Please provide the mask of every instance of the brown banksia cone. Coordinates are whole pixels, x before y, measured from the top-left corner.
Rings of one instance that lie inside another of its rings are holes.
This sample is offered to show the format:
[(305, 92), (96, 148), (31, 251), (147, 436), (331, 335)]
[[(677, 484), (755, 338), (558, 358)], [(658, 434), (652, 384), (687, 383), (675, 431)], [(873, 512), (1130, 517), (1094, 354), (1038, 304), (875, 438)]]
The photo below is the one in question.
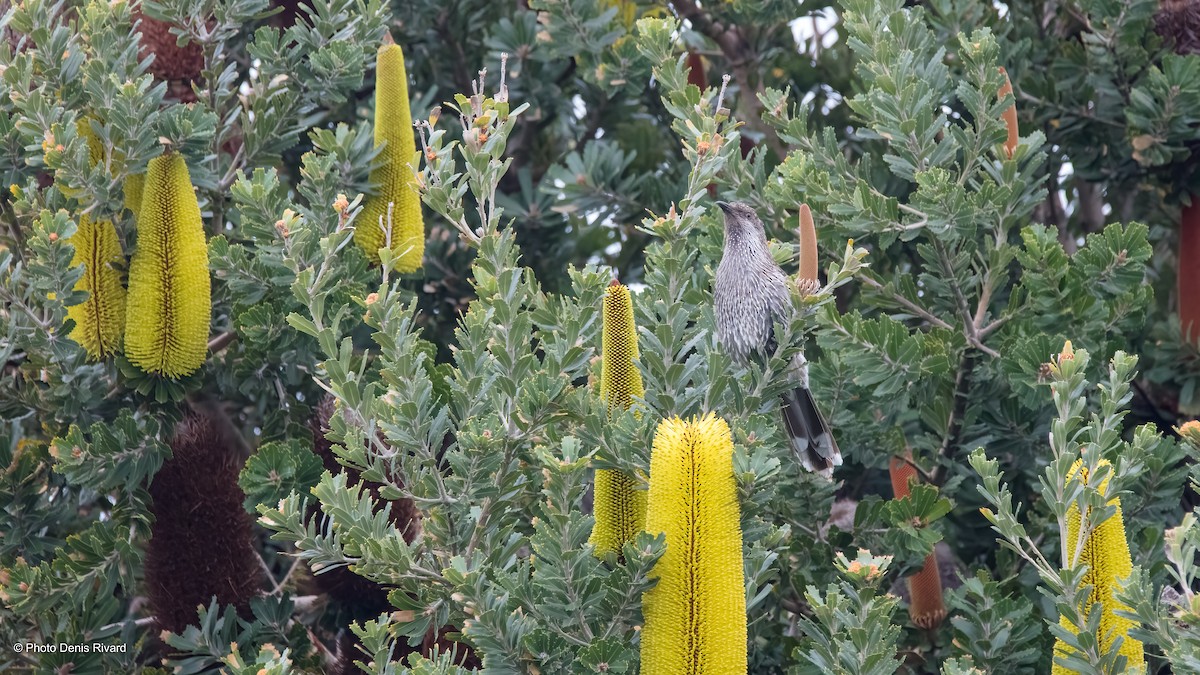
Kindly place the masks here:
[(1161, 0), (1155, 18), (1155, 30), (1179, 54), (1185, 55), (1200, 52), (1200, 3), (1196, 0)]
[[(387, 598), (388, 589), (344, 567), (313, 575), (314, 580), (320, 590), (350, 610), (354, 617), (360, 619), (373, 617), (390, 608)], [(336, 409), (333, 397), (325, 397), (317, 406), (310, 421), (310, 428), (313, 434), (314, 452), (320, 457), (325, 469), (334, 474), (346, 472), (348, 487), (356, 484), (362, 479), (358, 470), (340, 464), (332, 448), (333, 444), (326, 438), (330, 420)], [(391, 521), (403, 532), (406, 542), (411, 543), (417, 536), (420, 526), (420, 513), (411, 500), (401, 499), (392, 503)], [(370, 487), (370, 493), (377, 503), (382, 503), (376, 488)], [(319, 507), (314, 505), (310, 507), (310, 517), (319, 511)]]
[(285, 29), (294, 25), (298, 19), (310, 5), (302, 0), (272, 0), (270, 4), (271, 8), (280, 8), (283, 10), (271, 18), (272, 24), (278, 28)]
[[(943, 599), (942, 584), (937, 556), (932, 551), (927, 557), (921, 570), (908, 578), (907, 583), (910, 599), (910, 617), (914, 625), (927, 630), (935, 628), (945, 619), (947, 612)], [(919, 479), (910, 454), (906, 453), (905, 457), (894, 456), (889, 463), (889, 471), (895, 498), (899, 499), (910, 496), (910, 483)]]
[(160, 627), (178, 634), (198, 620), (198, 606), (208, 606), (214, 594), (220, 605), (234, 605), (242, 618), (250, 618), (249, 600), (260, 593), (260, 572), (252, 539), (252, 518), (243, 508), (244, 495), (237, 482), (240, 461), (235, 450), (211, 417), (191, 412), (177, 427), (170, 443), (173, 454), (151, 481), (149, 492), (153, 500), (154, 521), (145, 557), (145, 579), (150, 605)]
[(185, 103), (196, 102), (196, 97), (191, 87), (193, 82), (199, 80), (204, 66), (203, 53), (199, 44), (191, 41), (184, 47), (178, 47), (178, 38), (171, 32), (172, 24), (144, 15), (139, 7), (131, 11), (131, 20), (138, 26), (136, 30), (141, 33), (139, 57), (143, 59), (152, 54), (156, 57), (147, 69), (156, 80), (168, 83), (168, 94)]

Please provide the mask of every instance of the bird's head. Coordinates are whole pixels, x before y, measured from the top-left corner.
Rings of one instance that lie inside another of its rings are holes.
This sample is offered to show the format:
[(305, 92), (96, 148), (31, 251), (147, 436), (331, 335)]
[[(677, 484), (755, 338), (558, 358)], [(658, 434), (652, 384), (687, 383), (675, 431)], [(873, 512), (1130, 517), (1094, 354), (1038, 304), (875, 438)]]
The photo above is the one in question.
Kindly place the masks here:
[(761, 240), (765, 245), (765, 233), (763, 224), (752, 207), (744, 202), (731, 202), (717, 201), (716, 205), (724, 212), (724, 227), (727, 240), (732, 239), (748, 239)]

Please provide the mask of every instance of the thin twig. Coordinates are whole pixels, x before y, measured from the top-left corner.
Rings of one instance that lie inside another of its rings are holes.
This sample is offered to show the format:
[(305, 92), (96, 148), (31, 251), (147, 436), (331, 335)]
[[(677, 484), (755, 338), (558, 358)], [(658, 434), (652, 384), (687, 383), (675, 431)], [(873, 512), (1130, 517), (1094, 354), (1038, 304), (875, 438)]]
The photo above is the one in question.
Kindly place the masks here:
[(888, 288), (872, 277), (864, 275), (862, 279), (866, 285), (889, 296), (893, 300), (900, 304), (931, 324), (937, 327), (945, 329), (952, 329), (952, 326), (905, 296)]

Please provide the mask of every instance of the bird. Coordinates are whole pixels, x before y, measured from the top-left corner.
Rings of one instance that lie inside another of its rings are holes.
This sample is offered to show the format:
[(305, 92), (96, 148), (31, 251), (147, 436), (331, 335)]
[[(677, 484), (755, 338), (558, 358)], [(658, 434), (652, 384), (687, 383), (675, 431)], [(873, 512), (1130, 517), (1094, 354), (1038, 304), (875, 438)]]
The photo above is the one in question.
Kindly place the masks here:
[[(786, 274), (774, 260), (769, 250), (763, 224), (752, 207), (744, 203), (716, 201), (724, 216), (724, 245), (722, 257), (716, 271), (713, 292), (717, 339), (722, 349), (735, 363), (746, 365), (755, 354), (766, 359), (774, 354), (778, 347), (773, 323), (789, 321), (793, 310)], [(831, 479), (834, 466), (842, 465), (842, 456), (825, 418), (821, 413), (810, 390), (807, 361), (802, 353), (796, 353), (788, 376), (794, 379), (796, 386), (781, 395), (781, 412), (792, 450), (805, 469)]]

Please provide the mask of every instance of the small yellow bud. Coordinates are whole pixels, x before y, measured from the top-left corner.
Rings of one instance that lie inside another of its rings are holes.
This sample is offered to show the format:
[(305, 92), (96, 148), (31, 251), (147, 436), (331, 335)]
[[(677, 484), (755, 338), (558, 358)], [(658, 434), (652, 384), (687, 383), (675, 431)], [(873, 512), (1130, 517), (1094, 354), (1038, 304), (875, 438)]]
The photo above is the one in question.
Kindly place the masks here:
[(1074, 353), (1072, 344), (1070, 340), (1066, 340), (1059, 356), (1059, 361), (1072, 360), (1074, 359)]

